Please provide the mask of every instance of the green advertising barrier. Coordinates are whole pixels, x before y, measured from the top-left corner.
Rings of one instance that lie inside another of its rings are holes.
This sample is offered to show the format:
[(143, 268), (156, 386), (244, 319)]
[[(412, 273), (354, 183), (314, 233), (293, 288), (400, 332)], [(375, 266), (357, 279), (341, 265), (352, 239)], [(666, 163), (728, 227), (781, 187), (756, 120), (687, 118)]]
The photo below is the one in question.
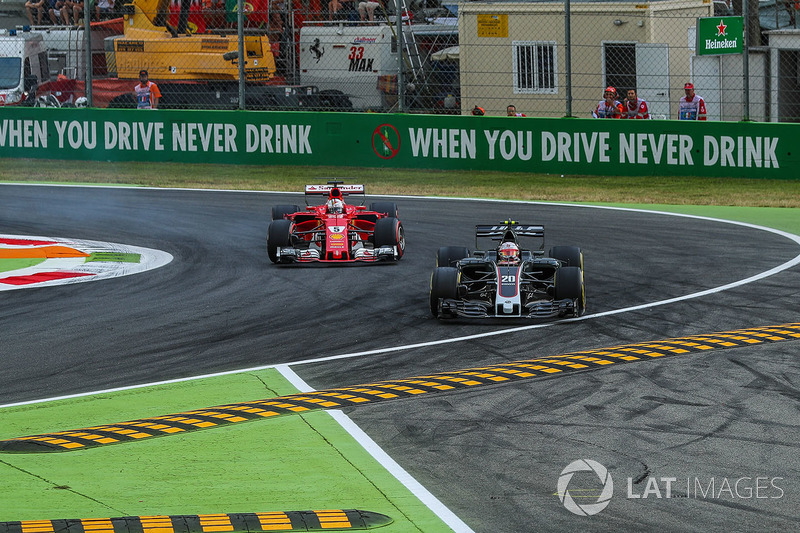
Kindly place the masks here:
[(342, 113), (73, 109), (7, 107), (0, 110), (0, 157), (113, 161), (145, 161), (267, 165), (318, 165), (463, 170), (485, 170), (590, 175), (668, 175), (797, 179), (795, 146), (800, 146), (800, 125), (787, 123), (692, 122), (664, 120), (611, 120)]

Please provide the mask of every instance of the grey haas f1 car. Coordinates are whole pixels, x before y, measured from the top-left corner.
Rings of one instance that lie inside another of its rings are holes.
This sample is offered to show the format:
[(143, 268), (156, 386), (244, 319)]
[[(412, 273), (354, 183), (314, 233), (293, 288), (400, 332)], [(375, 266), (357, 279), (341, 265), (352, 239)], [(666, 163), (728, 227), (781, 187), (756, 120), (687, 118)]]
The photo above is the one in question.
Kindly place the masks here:
[[(325, 185), (309, 185), (305, 186), (306, 206), (302, 209), (296, 205), (280, 205), (272, 207), (272, 220), (268, 228), (267, 245), (268, 256), (273, 263), (367, 263), (397, 261), (402, 258), (405, 248), (404, 229), (398, 218), (398, 208), (394, 202), (373, 202), (368, 209), (365, 205), (353, 205), (344, 200), (351, 195), (365, 195), (365, 185), (346, 185), (339, 181), (332, 181)], [(309, 205), (309, 198), (320, 197), (324, 203), (317, 205)]]
[[(430, 286), (430, 309), (435, 318), (531, 318), (576, 317), (584, 315), (586, 304), (583, 271), (583, 254), (578, 246), (553, 246), (545, 256), (544, 247), (544, 226), (532, 225), (507, 221), (499, 225), (476, 225), (476, 250), (471, 252), (467, 247), (450, 246), (439, 248)], [(540, 242), (538, 249), (525, 249), (520, 246), (521, 239)], [(493, 242), (491, 249), (481, 249), (480, 243)]]

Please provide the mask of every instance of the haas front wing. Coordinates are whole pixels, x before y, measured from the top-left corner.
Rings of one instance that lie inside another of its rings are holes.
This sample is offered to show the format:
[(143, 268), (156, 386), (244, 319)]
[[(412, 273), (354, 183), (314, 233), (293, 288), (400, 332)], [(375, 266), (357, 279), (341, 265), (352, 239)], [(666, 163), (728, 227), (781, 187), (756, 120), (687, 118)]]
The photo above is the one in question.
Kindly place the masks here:
[(440, 298), (439, 303), (439, 316), (443, 318), (449, 317), (478, 318), (498, 317), (519, 318), (543, 318), (573, 316), (579, 316), (579, 304), (575, 297), (560, 298), (555, 286), (556, 274), (559, 268), (558, 262), (551, 259), (541, 259), (510, 266), (487, 262), (470, 260), (462, 261), (458, 268), (458, 277), (456, 290), (457, 298)]

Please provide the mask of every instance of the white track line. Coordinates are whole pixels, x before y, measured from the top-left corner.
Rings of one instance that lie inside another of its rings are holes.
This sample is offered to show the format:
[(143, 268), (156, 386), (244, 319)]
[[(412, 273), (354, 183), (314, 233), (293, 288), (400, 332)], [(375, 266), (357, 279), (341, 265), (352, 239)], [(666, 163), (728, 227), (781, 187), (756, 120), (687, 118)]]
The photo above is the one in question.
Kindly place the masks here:
[[(326, 410), (342, 428), (354, 438), (368, 453), (436, 515), (455, 531), (467, 533), (474, 531), (395, 461), (341, 410)], [(315, 391), (287, 365), (279, 365), (275, 367), (282, 376), (301, 392), (311, 392)]]
[[(275, 364), (185, 378), (64, 396), (5, 405), (0, 405), (0, 409), (4, 408), (132, 389), (274, 368), (301, 392), (314, 391), (289, 367), (297, 365), (372, 355), (452, 343), (546, 327), (565, 322), (586, 320), (648, 308), (655, 307), (704, 296), (737, 287), (771, 276), (800, 263), (800, 253), (795, 258), (769, 270), (739, 281), (684, 296), (555, 322), (503, 329), (498, 331), (453, 338), (311, 359), (290, 363)], [(470, 528), (397, 463), (340, 410), (328, 411), (345, 431), (388, 471), (444, 522), (456, 532), (472, 532)], [(616, 210), (657, 214), (732, 224), (773, 233), (788, 238), (800, 246), (800, 236), (779, 230), (746, 223), (699, 216), (639, 209), (554, 203), (499, 201), (504, 202), (538, 204)], [(476, 200), (472, 199), (433, 198), (447, 200)]]
[[(768, 270), (750, 277), (721, 286), (682, 296), (594, 314), (590, 314), (580, 317), (516, 327), (446, 339), (376, 349), (308, 359), (294, 362), (263, 365), (233, 370), (120, 387), (0, 405), (0, 409), (76, 398), (142, 388), (217, 377), (276, 368), (282, 365), (293, 366), (375, 355), (467, 341), (483, 338), (515, 333), (528, 330), (549, 327), (567, 322), (582, 321), (675, 303), (720, 292), (745, 285), (771, 276), (800, 264), (800, 253), (794, 258)], [(800, 245), (800, 236), (776, 229), (743, 222), (720, 219), (710, 217), (623, 207), (597, 206), (562, 203), (531, 202), (460, 198), (416, 197), (407, 197), (412, 198), (439, 200), (458, 200), (504, 202), (544, 205), (557, 205), (571, 207), (626, 211), (680, 217), (736, 225), (780, 235)], [(241, 191), (215, 191), (219, 192), (243, 192)], [(206, 189), (196, 189), (196, 191), (209, 191)], [(182, 191), (188, 189), (173, 189)]]

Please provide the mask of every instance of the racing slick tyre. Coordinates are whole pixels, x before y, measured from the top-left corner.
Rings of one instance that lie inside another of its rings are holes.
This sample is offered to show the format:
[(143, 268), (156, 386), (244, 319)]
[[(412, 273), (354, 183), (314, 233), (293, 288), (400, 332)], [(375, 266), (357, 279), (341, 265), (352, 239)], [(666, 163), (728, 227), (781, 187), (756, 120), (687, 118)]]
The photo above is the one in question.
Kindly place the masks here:
[(450, 315), (440, 314), (439, 305), (440, 299), (444, 298), (453, 299), (457, 298), (458, 270), (453, 267), (437, 267), (432, 274), (430, 288), (430, 307), (432, 314), (435, 318), (445, 318)]
[(291, 246), (291, 236), (292, 220), (280, 219), (271, 222), (268, 229), (267, 246), (267, 250), (269, 258), (273, 263), (277, 263), (279, 259), (278, 256), (278, 248)]
[(576, 266), (560, 267), (556, 272), (555, 277), (555, 300), (571, 299), (576, 301), (576, 306), (573, 313), (573, 317), (581, 316), (585, 313), (586, 301), (585, 290), (582, 270)]
[(396, 203), (390, 202), (374, 202), (370, 204), (369, 210), (372, 211), (384, 214), (387, 217), (399, 218), (398, 212), (398, 208)]
[(277, 205), (272, 207), (272, 220), (284, 219), (286, 214), (292, 214), (301, 211), (300, 207), (296, 205)]
[(583, 271), (583, 257), (581, 249), (576, 246), (553, 246), (550, 250), (550, 257), (563, 262), (565, 266), (571, 266), (578, 267)]
[(457, 246), (448, 246), (446, 247), (440, 247), (437, 252), (436, 259), (436, 267), (447, 267), (454, 266), (460, 260), (470, 256), (469, 248)]
[(401, 259), (404, 254), (405, 243), (403, 225), (397, 218), (389, 217), (391, 218), (383, 218), (376, 221), (374, 229), (374, 245), (376, 249), (382, 246), (392, 246), (396, 247), (397, 253), (397, 260)]

